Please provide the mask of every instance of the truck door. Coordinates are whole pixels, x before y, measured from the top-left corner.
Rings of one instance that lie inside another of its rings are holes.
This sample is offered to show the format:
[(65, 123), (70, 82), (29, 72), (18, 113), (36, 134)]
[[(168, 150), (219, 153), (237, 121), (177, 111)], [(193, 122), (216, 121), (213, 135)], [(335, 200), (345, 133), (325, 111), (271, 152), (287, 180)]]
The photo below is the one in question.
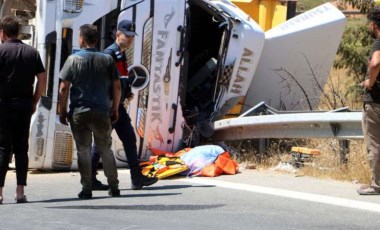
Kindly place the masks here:
[(150, 148), (155, 148), (173, 152), (177, 147), (178, 143), (176, 135), (182, 135), (181, 122), (182, 117), (178, 94), (180, 73), (180, 65), (177, 63), (180, 57), (178, 52), (181, 38), (181, 29), (184, 23), (185, 1), (169, 0), (162, 0), (157, 3), (157, 1), (146, 0), (135, 3), (130, 1), (122, 1), (121, 10), (118, 21), (125, 19), (136, 21), (136, 32), (139, 34), (135, 38), (133, 47), (127, 51), (128, 62), (130, 69), (130, 73), (135, 79), (133, 86), (133, 91), (136, 97), (131, 103), (129, 107), (129, 113), (136, 131), (139, 153), (140, 157), (145, 158)]

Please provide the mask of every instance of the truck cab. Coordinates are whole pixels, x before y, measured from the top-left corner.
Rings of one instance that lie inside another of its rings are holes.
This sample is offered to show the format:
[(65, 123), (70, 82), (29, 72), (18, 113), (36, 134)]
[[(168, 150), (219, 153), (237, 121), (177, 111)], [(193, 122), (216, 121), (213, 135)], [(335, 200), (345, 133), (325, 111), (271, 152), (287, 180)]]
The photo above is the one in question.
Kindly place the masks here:
[(222, 117), (246, 94), (261, 53), (264, 42), (264, 33), (252, 19), (229, 1), (216, 1), (194, 0), (183, 1), (169, 0), (157, 2), (147, 0), (143, 1), (122, 1), (118, 21), (125, 19), (136, 21), (136, 31), (139, 35), (135, 37), (133, 48), (127, 51), (130, 70), (130, 77), (134, 77), (133, 91), (136, 97), (129, 106), (129, 111), (138, 139), (138, 146), (140, 157), (145, 158), (150, 155), (152, 149), (174, 152), (180, 148), (195, 145), (203, 138), (207, 138), (212, 135), (211, 122)]

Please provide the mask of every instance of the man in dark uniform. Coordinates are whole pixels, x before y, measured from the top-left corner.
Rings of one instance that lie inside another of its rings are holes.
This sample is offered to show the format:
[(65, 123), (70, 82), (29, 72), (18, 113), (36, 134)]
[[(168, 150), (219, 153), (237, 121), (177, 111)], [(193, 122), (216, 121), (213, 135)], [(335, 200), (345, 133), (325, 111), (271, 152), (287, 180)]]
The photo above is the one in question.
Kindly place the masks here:
[[(140, 189), (144, 186), (148, 186), (157, 182), (158, 178), (150, 178), (142, 175), (141, 169), (137, 155), (136, 136), (130, 118), (125, 109), (124, 104), (125, 100), (130, 100), (134, 97), (131, 91), (132, 80), (128, 78), (128, 68), (124, 51), (131, 46), (135, 35), (138, 35), (135, 31), (135, 23), (128, 20), (124, 20), (119, 22), (116, 34), (116, 38), (115, 42), (104, 50), (103, 52), (112, 56), (115, 61), (117, 68), (119, 71), (122, 88), (122, 95), (119, 107), (119, 118), (116, 123), (113, 124), (113, 128), (115, 129), (118, 136), (122, 142), (130, 170), (132, 183), (132, 189), (136, 190)], [(102, 190), (106, 190), (107, 186), (102, 184), (99, 180), (96, 179), (97, 167), (99, 160), (99, 156), (95, 145), (92, 152), (93, 182), (93, 189)]]
[[(3, 44), (0, 45), (0, 205), (3, 200), (3, 193), (4, 182), (8, 168), (9, 158), (11, 151), (14, 153), (16, 162), (17, 185), (15, 198), (17, 203), (26, 203), (26, 198), (23, 191), (27, 183), (28, 157), (28, 144), (30, 123), (32, 115), (35, 111), (40, 98), (44, 91), (46, 86), (46, 73), (39, 54), (35, 48), (25, 44), (18, 39), (19, 31), (19, 22), (15, 17), (7, 16), (1, 19), (0, 26), (0, 37)], [(37, 75), (37, 82), (35, 88), (33, 86)]]
[(368, 65), (367, 79), (360, 84), (365, 88), (363, 113), (362, 122), (365, 145), (369, 154), (369, 160), (372, 171), (372, 181), (370, 185), (363, 185), (356, 191), (361, 195), (380, 195), (380, 73), (380, 8), (374, 8), (368, 13), (367, 17), (369, 21), (369, 30), (372, 36), (375, 40), (373, 44), (370, 59)]

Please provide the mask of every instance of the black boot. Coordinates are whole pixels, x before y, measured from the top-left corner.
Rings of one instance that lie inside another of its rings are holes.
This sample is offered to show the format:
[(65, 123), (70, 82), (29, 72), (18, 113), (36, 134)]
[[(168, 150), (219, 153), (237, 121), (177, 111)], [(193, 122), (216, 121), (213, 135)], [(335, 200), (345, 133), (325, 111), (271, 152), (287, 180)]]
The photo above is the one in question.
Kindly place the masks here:
[(154, 177), (151, 178), (151, 177), (144, 176), (141, 171), (141, 167), (138, 165), (130, 168), (132, 184), (132, 188), (133, 190), (137, 190), (142, 189), (143, 186), (149, 186), (157, 182), (158, 180), (158, 178)]
[(108, 190), (109, 188), (109, 186), (105, 184), (104, 185), (101, 181), (97, 180), (96, 176), (93, 176), (92, 179), (92, 190), (95, 191), (101, 191)]

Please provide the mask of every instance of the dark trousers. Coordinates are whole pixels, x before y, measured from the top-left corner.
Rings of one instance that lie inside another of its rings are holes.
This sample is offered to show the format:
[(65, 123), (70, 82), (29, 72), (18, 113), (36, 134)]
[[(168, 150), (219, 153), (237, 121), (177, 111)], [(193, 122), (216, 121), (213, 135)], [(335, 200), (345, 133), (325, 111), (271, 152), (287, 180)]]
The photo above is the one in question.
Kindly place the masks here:
[[(123, 145), (127, 160), (127, 162), (131, 168), (139, 165), (137, 154), (136, 138), (135, 134), (134, 129), (131, 123), (131, 120), (124, 107), (121, 103), (118, 110), (119, 112), (119, 117), (118, 121), (113, 124), (113, 128), (114, 128), (117, 134)], [(94, 176), (97, 170), (97, 166), (100, 159), (96, 145), (95, 147), (94, 145), (91, 153), (92, 161), (92, 170)]]
[(28, 155), (28, 150), (29, 146), (28, 143), (30, 122), (32, 114), (32, 100), (18, 99), (0, 100), (0, 187), (4, 187), (5, 178), (8, 170), (9, 161), (11, 152), (13, 152), (15, 156), (17, 185), (27, 185)]

